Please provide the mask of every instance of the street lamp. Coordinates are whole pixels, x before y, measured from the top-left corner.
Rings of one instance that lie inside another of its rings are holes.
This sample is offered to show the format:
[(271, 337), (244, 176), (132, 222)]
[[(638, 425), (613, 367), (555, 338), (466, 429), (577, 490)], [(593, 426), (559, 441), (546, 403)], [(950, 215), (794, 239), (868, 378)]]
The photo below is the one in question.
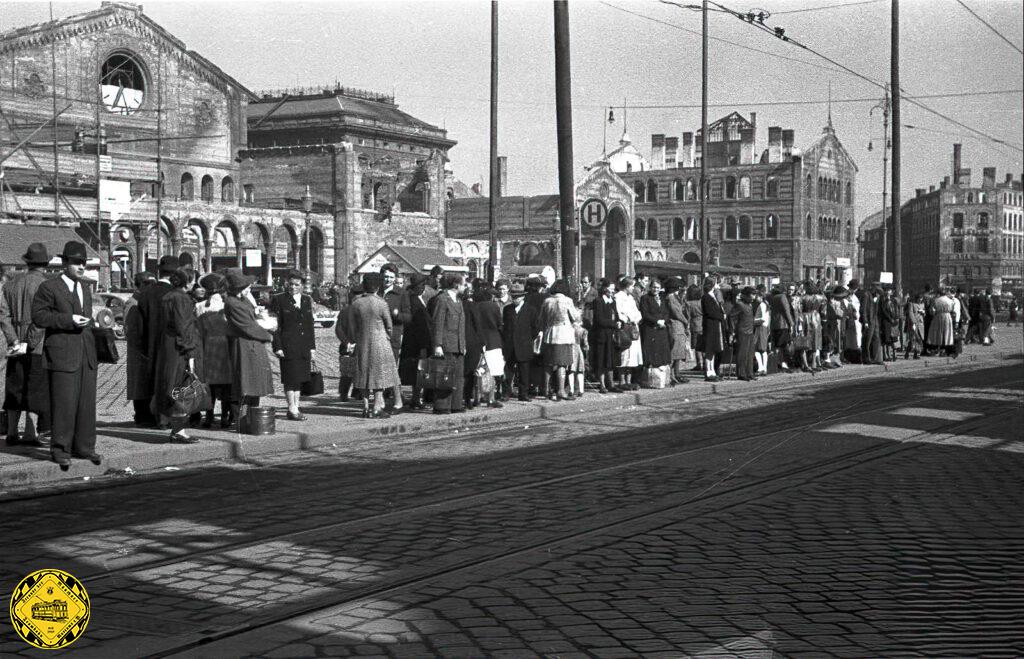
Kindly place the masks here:
[(305, 233), (304, 246), (307, 276), (311, 273), (310, 250), (310, 215), (312, 210), (313, 200), (310, 187), (307, 183), (302, 200), (302, 205), (305, 215)]

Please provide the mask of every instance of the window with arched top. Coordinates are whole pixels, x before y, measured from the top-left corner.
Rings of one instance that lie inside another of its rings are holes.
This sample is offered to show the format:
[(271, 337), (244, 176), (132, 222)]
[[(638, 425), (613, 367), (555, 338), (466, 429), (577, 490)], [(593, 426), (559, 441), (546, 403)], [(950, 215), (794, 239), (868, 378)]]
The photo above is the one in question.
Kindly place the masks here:
[(180, 194), (179, 196), (181, 200), (188, 201), (194, 200), (194, 181), (192, 175), (186, 172), (182, 174), (180, 181)]
[(677, 179), (673, 181), (673, 199), (677, 201), (685, 201), (685, 189), (684, 185), (682, 181)]
[(647, 240), (659, 240), (659, 228), (658, 221), (654, 218), (649, 218), (647, 221)]
[(804, 195), (809, 198), (813, 196), (814, 188), (814, 183), (813, 178), (811, 174), (807, 174), (805, 181)]
[(852, 182), (847, 181), (846, 186), (845, 193), (845, 202), (847, 206), (853, 205), (853, 195)]
[(643, 256), (640, 251), (635, 251), (634, 254), (634, 259), (635, 261), (639, 261), (643, 260)]
[(691, 201), (696, 199), (696, 183), (693, 177), (687, 179), (686, 184), (685, 196), (685, 200)]
[(699, 226), (695, 217), (689, 216), (686, 220), (685, 240), (699, 240)]
[(646, 221), (640, 218), (636, 218), (634, 225), (634, 240), (641, 240), (645, 239), (646, 233)]
[(544, 265), (543, 251), (536, 243), (525, 243), (519, 248), (518, 259), (519, 265), (529, 266)]
[(752, 238), (752, 224), (750, 216), (742, 215), (739, 220), (739, 231), (738, 238), (742, 240), (748, 240)]
[(734, 240), (738, 239), (738, 223), (735, 217), (730, 215), (725, 219), (725, 234), (724, 238), (727, 240)]
[(769, 176), (766, 181), (765, 191), (765, 196), (769, 198), (774, 198), (778, 197), (778, 181), (774, 176)]
[(677, 217), (672, 220), (671, 240), (677, 241), (684, 239), (685, 231), (685, 226), (682, 218)]
[(234, 184), (232, 178), (229, 176), (225, 176), (221, 182), (221, 202), (233, 202), (235, 194), (234, 189)]
[(749, 176), (743, 175), (739, 180), (739, 198), (746, 199), (751, 197), (751, 180)]
[(737, 182), (735, 176), (728, 176), (725, 180), (725, 199), (735, 199), (737, 195)]
[(635, 201), (642, 204), (645, 200), (645, 187), (642, 181), (638, 180), (634, 182), (634, 186)]
[(974, 203), (974, 197), (973, 193), (969, 192), (967, 195), (967, 203), (969, 204)]
[(254, 203), (256, 199), (255, 198), (255, 188), (253, 184), (243, 184), (243, 201), (247, 203)]
[(646, 190), (646, 201), (649, 203), (653, 203), (657, 201), (657, 183), (653, 179), (649, 179), (647, 183)]
[(765, 238), (770, 239), (777, 239), (779, 236), (779, 222), (777, 216), (770, 214), (765, 218)]
[(631, 162), (627, 162), (626, 166), (626, 170), (627, 172), (631, 172), (633, 171), (633, 167)]
[(849, 243), (853, 242), (853, 235), (852, 222), (849, 220), (847, 220), (845, 226), (845, 233), (844, 238), (845, 242)]
[(989, 227), (989, 214), (986, 212), (980, 212), (977, 217), (977, 225), (978, 229), (987, 230)]
[(816, 238), (820, 240), (825, 239), (827, 231), (825, 227), (826, 219), (823, 215), (818, 217), (817, 232)]
[(805, 218), (804, 236), (809, 239), (814, 239), (814, 222), (811, 214), (809, 212)]
[(652, 253), (653, 252), (647, 251), (644, 255), (644, 260), (649, 261), (653, 261), (654, 259)]
[(209, 202), (213, 202), (214, 190), (214, 182), (212, 176), (208, 175), (204, 175), (201, 180), (201, 195), (202, 201)]

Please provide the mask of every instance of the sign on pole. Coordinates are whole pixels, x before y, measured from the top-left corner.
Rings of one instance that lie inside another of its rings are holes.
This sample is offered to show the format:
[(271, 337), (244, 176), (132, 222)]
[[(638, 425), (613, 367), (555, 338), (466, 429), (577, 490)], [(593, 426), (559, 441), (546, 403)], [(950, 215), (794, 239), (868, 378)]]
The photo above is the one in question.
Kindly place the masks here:
[(580, 210), (581, 221), (594, 229), (603, 225), (607, 217), (607, 206), (601, 199), (588, 199), (582, 206)]
[(893, 272), (887, 271), (880, 272), (879, 283), (886, 284), (893, 284)]
[(100, 211), (109, 213), (111, 222), (116, 222), (120, 216), (130, 211), (132, 202), (131, 195), (130, 182), (105, 179), (99, 179), (99, 197)]

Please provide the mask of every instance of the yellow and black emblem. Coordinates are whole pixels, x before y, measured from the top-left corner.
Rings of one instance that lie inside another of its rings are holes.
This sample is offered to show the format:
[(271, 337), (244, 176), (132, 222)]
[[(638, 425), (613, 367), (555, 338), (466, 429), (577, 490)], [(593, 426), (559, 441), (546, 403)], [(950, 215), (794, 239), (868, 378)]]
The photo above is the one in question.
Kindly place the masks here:
[(88, 595), (82, 583), (69, 573), (55, 569), (45, 569), (31, 573), (18, 584), (12, 595), (10, 603), (10, 616), (14, 628), (20, 637), (32, 646), (42, 649), (57, 649), (65, 647), (77, 640), (84, 632), (90, 617), (90, 603)]

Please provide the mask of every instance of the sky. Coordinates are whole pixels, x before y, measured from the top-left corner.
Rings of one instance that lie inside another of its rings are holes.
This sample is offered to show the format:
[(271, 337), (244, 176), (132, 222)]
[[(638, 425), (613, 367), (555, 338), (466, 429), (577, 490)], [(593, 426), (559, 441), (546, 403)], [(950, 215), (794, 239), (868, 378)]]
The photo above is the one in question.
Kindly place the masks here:
[[(143, 2), (145, 13), (252, 90), (333, 84), (394, 93), (401, 109), (446, 129), (458, 145), (449, 153), (457, 179), (487, 185), (489, 148), (490, 3), (479, 0), (377, 0), (372, 2), (327, 0), (316, 2)], [(901, 86), (908, 95), (970, 94), (956, 97), (919, 99), (921, 103), (980, 132), (1014, 146), (1000, 144), (944, 120), (903, 99), (903, 140), (902, 199), (950, 174), (953, 142), (964, 143), (964, 164), (980, 182), (982, 167), (995, 166), (999, 181), (1010, 171), (1019, 179), (1022, 171), (1024, 61), (1018, 50), (1024, 42), (1024, 3), (1019, 0), (962, 0), (1016, 47), (1009, 45), (954, 0), (904, 0), (900, 3)], [(679, 136), (700, 127), (701, 12), (653, 0), (570, 0), (574, 160), (578, 174), (601, 155), (606, 132), (609, 151), (616, 146), (626, 120), (632, 141), (649, 155), (652, 132)], [(883, 89), (727, 14), (713, 11), (709, 17), (709, 122), (734, 111), (758, 114), (758, 152), (766, 146), (768, 125), (796, 129), (796, 146), (807, 147), (816, 140), (827, 120), (830, 84), (832, 118), (837, 134), (859, 167), (857, 210), (859, 219), (880, 209), (882, 181), (882, 121), (880, 111), (870, 112)], [(552, 2), (537, 0), (499, 0), (499, 153), (508, 156), (509, 195), (557, 193), (557, 167)], [(721, 0), (727, 8), (745, 12), (755, 8), (772, 13), (766, 24), (880, 85), (890, 78), (890, 2), (886, 0)], [(0, 31), (48, 19), (48, 3), (0, 1)], [(60, 17), (97, 8), (98, 2), (53, 3), (54, 15)], [(614, 124), (606, 124), (608, 106), (617, 106)]]

